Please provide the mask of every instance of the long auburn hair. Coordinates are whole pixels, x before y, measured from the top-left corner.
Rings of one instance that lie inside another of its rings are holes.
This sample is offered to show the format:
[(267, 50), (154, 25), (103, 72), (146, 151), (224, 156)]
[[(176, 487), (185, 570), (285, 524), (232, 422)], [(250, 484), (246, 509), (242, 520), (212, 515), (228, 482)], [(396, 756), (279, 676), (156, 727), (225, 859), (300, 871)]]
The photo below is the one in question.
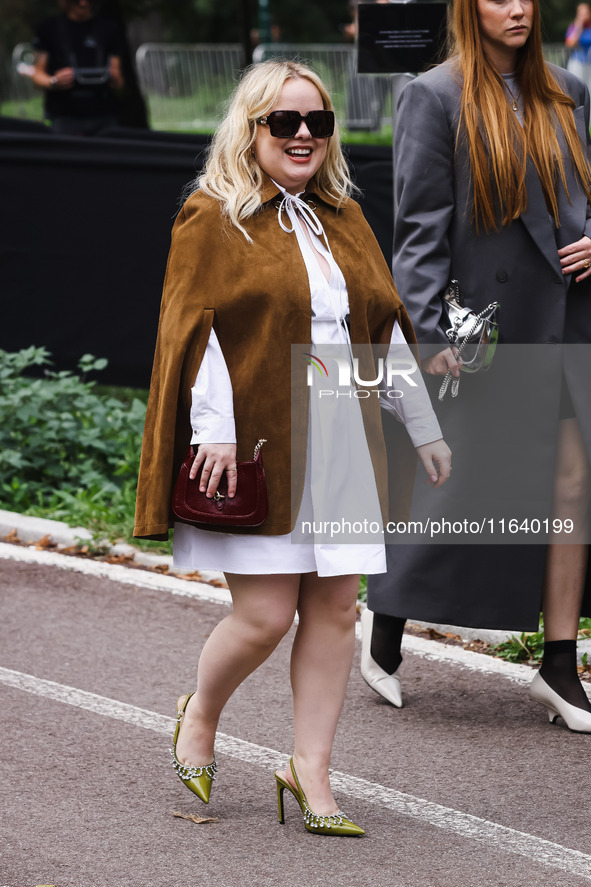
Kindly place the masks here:
[[(268, 113), (277, 101), (286, 81), (291, 78), (307, 79), (319, 90), (324, 109), (333, 110), (332, 102), (326, 87), (318, 75), (307, 66), (298, 62), (273, 59), (254, 65), (247, 69), (230, 98), (227, 114), (214, 135), (203, 172), (196, 178), (191, 190), (199, 189), (221, 202), (224, 215), (243, 233), (247, 240), (251, 239), (242, 223), (254, 215), (262, 204), (261, 190), (263, 173), (253, 154), (258, 118)], [(337, 125), (335, 121), (335, 132), (328, 140), (326, 157), (314, 177), (315, 183), (341, 205), (356, 189), (349, 175), (349, 170), (342, 151)]]
[(523, 127), (507, 100), (507, 92), (502, 76), (485, 55), (479, 33), (476, 0), (453, 0), (451, 54), (456, 60), (463, 79), (460, 122), (457, 137), (467, 139), (474, 192), (473, 216), (476, 230), (481, 222), (486, 231), (497, 230), (520, 216), (528, 208), (525, 178), (528, 155), (533, 161), (541, 183), (547, 207), (557, 227), (559, 220), (557, 191), (560, 179), (569, 200), (564, 163), (556, 131), (562, 129), (576, 176), (591, 202), (591, 172), (576, 129), (573, 109), (576, 103), (560, 87), (543, 60), (539, 0), (533, 0), (533, 16), (531, 33), (525, 45), (517, 51), (516, 73), (520, 87), (523, 111)]

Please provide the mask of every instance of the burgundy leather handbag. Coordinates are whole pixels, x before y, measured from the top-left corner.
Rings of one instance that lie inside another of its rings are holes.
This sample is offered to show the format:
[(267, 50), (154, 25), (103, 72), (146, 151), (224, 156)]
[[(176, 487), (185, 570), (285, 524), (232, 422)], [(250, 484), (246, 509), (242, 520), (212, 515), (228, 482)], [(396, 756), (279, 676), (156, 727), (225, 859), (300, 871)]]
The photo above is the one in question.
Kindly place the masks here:
[(253, 461), (237, 462), (237, 485), (235, 497), (229, 498), (227, 494), (227, 475), (224, 471), (216, 492), (212, 498), (207, 498), (205, 492), (200, 492), (199, 488), (203, 464), (199, 468), (197, 475), (193, 480), (188, 477), (197, 451), (196, 447), (190, 446), (182, 465), (175, 485), (172, 501), (172, 509), (174, 514), (180, 521), (200, 527), (211, 528), (253, 527), (260, 526), (268, 515), (268, 505), (265, 474), (260, 450), (265, 440), (261, 438), (255, 447)]

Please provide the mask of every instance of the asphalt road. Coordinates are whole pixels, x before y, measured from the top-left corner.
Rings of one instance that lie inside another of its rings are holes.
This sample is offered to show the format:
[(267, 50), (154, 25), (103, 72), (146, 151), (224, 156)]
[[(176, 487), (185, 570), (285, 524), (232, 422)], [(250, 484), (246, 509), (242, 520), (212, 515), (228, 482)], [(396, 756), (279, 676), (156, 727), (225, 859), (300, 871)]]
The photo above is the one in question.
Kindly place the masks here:
[[(238, 690), (223, 714), (217, 753), (219, 771), (208, 808), (189, 792), (173, 773), (168, 757), (176, 697), (193, 686), (199, 649), (227, 605), (145, 586), (141, 574), (127, 582), (65, 569), (49, 554), (42, 563), (18, 562), (0, 545), (0, 642), (1, 754), (0, 887), (128, 887), (168, 887), (193, 884), (205, 887), (328, 886), (339, 887), (530, 887), (582, 887), (591, 883), (591, 840), (589, 824), (589, 767), (591, 735), (572, 734), (563, 726), (550, 725), (542, 708), (529, 700), (522, 671), (450, 661), (435, 643), (406, 655), (403, 670), (404, 709), (395, 711), (365, 686), (355, 665), (333, 757), (334, 781), (341, 807), (368, 830), (363, 839), (332, 839), (306, 834), (295, 799), (287, 796), (286, 825), (278, 824), (273, 767), (284, 764), (292, 745), (291, 708), (288, 680), (289, 638), (284, 641), (269, 661)], [(218, 819), (201, 825), (173, 816), (173, 811)]]

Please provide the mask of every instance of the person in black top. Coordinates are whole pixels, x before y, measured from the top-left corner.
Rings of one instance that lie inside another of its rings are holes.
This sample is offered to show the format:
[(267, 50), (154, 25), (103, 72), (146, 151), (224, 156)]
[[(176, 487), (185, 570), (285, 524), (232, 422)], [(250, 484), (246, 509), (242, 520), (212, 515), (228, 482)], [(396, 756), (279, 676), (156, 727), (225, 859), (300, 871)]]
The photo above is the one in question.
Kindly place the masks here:
[(33, 41), (36, 52), (33, 79), (34, 84), (45, 91), (45, 116), (51, 123), (54, 132), (71, 135), (94, 135), (116, 123), (116, 99), (113, 91), (123, 86), (118, 32), (114, 23), (96, 14), (96, 3), (92, 0), (65, 0), (63, 14), (44, 20), (40, 25)]

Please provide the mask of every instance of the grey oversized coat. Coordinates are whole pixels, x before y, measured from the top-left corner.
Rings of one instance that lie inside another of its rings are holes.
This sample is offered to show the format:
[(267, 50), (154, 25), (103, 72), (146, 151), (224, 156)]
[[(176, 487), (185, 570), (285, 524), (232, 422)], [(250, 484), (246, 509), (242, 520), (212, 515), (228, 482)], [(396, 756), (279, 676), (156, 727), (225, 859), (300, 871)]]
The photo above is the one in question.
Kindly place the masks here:
[[(570, 201), (560, 185), (559, 198), (560, 228), (556, 229), (546, 207), (539, 179), (530, 160), (527, 176), (527, 211), (517, 220), (497, 232), (477, 234), (471, 218), (472, 192), (467, 145), (460, 139), (456, 148), (462, 80), (452, 60), (409, 82), (400, 96), (395, 154), (395, 190), (396, 210), (393, 273), (397, 289), (410, 315), (419, 343), (432, 343), (436, 352), (449, 344), (440, 325), (441, 297), (452, 277), (459, 280), (466, 304), (478, 311), (493, 301), (501, 302), (500, 341), (506, 343), (591, 343), (591, 283), (577, 283), (562, 274), (557, 249), (591, 234), (591, 210), (575, 176), (562, 132), (557, 133), (564, 157)], [(388, 545), (388, 574), (369, 578), (368, 601), (371, 610), (392, 615), (463, 625), (529, 630), (537, 628), (546, 551), (545, 545), (500, 546), (499, 545)], [(494, 400), (494, 365), (488, 376), (462, 376), (458, 401), (475, 405), (470, 417), (471, 428), (486, 429), (492, 405), (481, 380), (487, 379)], [(565, 70), (550, 65), (554, 77), (575, 102), (574, 116), (581, 141), (587, 149), (589, 142), (589, 94), (583, 83)], [(588, 450), (591, 454), (591, 411), (589, 404), (591, 365), (588, 374), (564, 372)], [(452, 448), (454, 468), (461, 478), (463, 436), (453, 404), (448, 402), (439, 416), (445, 438)], [(558, 418), (562, 374), (559, 366), (544, 381), (544, 409)], [(490, 481), (490, 462), (484, 457), (479, 471), (473, 472), (473, 484)], [(546, 487), (551, 482), (553, 445), (550, 441)], [(453, 496), (456, 473), (441, 492)], [(442, 379), (436, 378), (435, 396)]]

